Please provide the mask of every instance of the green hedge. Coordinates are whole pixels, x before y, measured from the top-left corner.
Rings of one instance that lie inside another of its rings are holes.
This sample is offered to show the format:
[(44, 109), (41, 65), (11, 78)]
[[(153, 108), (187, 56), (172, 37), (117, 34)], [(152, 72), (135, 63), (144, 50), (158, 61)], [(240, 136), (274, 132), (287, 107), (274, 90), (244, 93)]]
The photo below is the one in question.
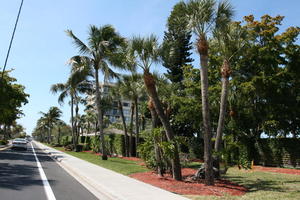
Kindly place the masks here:
[[(109, 155), (125, 155), (125, 144), (124, 136), (122, 135), (108, 134), (109, 135), (105, 135), (106, 149)], [(99, 136), (80, 136), (78, 142), (79, 140), (79, 143), (83, 145), (82, 151), (86, 151), (91, 150), (97, 153), (100, 152), (100, 140)], [(61, 139), (61, 145), (66, 146), (72, 143), (72, 136), (63, 136)]]

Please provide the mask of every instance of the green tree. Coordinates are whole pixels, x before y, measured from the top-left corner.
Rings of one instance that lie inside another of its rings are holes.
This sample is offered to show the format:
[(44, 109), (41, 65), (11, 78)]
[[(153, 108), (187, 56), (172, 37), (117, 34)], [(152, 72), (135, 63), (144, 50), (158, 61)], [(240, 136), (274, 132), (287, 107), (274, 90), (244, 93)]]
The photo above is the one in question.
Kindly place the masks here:
[(217, 4), (215, 0), (190, 0), (187, 4), (189, 20), (189, 24), (197, 38), (196, 44), (198, 52), (200, 56), (200, 61), (201, 69), (200, 67), (201, 85), (202, 107), (203, 122), (204, 142), (204, 151), (205, 173), (205, 185), (214, 185), (214, 180), (212, 160), (212, 147), (211, 140), (212, 136), (211, 127), (209, 107), (208, 94), (208, 75), (209, 43), (208, 36), (215, 30), (222, 30), (222, 27), (229, 23), (233, 14), (233, 10), (231, 6), (227, 1), (223, 1)]
[(188, 20), (186, 16), (186, 4), (183, 2), (178, 2), (173, 8), (167, 22), (167, 30), (164, 34), (164, 38), (162, 46), (162, 64), (167, 70), (166, 76), (171, 82), (176, 83), (180, 83), (183, 79), (183, 72), (182, 67), (192, 62), (194, 59), (190, 58), (192, 46), (190, 40), (192, 35), (190, 30), (188, 30)]
[(99, 27), (94, 26), (90, 26), (88, 36), (88, 43), (86, 44), (76, 37), (71, 30), (67, 30), (67, 34), (72, 38), (74, 43), (79, 50), (80, 55), (72, 58), (71, 61), (76, 63), (81, 64), (84, 70), (87, 75), (92, 75), (95, 79), (96, 98), (96, 102), (98, 118), (98, 122), (100, 134), (102, 154), (102, 159), (107, 161), (107, 154), (105, 146), (103, 127), (103, 115), (104, 113), (101, 104), (102, 99), (99, 84), (99, 71), (103, 73), (105, 79), (114, 78), (118, 75), (113, 71), (109, 65), (110, 64), (113, 66), (118, 67), (124, 69), (120, 62), (121, 55), (123, 55), (121, 51), (124, 48), (120, 48), (125, 44), (125, 41), (116, 31), (111, 25), (105, 25), (98, 28)]
[(50, 107), (49, 111), (47, 113), (41, 112), (43, 120), (46, 122), (48, 130), (47, 143), (50, 144), (52, 139), (52, 130), (55, 125), (59, 120), (59, 119), (61, 116), (62, 112), (59, 108), (55, 107)]
[(135, 57), (137, 62), (137, 66), (143, 70), (143, 76), (144, 82), (148, 95), (152, 98), (155, 109), (163, 125), (166, 134), (167, 140), (173, 143), (174, 151), (174, 155), (172, 161), (172, 170), (173, 178), (177, 180), (181, 180), (182, 178), (181, 173), (181, 169), (179, 157), (178, 147), (174, 139), (174, 133), (172, 129), (169, 121), (167, 117), (164, 112), (161, 102), (157, 93), (155, 80), (150, 70), (151, 65), (155, 62), (158, 62), (159, 58), (159, 51), (160, 51), (157, 39), (153, 34), (149, 37), (145, 38), (138, 37), (134, 37), (131, 42), (131, 52)]

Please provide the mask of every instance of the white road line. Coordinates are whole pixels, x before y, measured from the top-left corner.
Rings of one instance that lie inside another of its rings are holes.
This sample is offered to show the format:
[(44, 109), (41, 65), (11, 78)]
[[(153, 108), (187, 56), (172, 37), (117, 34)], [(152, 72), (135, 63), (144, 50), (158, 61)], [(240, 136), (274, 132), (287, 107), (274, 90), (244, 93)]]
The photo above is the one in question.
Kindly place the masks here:
[(36, 154), (33, 146), (31, 142), (31, 144), (32, 150), (36, 160), (38, 169), (40, 174), (41, 179), (43, 183), (45, 192), (46, 192), (47, 199), (50, 200), (56, 200), (55, 196), (49, 183), (45, 173), (42, 167)]

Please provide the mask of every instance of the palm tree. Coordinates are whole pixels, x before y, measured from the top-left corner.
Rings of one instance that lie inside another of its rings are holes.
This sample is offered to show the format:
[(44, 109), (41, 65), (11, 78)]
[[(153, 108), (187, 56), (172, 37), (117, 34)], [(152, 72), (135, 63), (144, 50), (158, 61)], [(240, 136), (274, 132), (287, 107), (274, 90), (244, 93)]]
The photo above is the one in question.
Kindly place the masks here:
[(157, 93), (154, 76), (150, 73), (150, 68), (153, 63), (159, 61), (159, 52), (160, 52), (158, 43), (157, 38), (153, 35), (146, 38), (134, 37), (131, 42), (131, 52), (133, 56), (135, 56), (137, 62), (137, 66), (143, 70), (143, 78), (144, 82), (148, 95), (152, 98), (155, 109), (163, 125), (168, 141), (173, 142), (174, 144), (174, 156), (172, 160), (172, 166), (173, 178), (177, 180), (181, 180), (182, 179), (180, 162), (179, 157), (178, 147), (174, 140), (174, 133), (170, 125), (170, 123), (165, 114), (158, 95)]
[(203, 124), (204, 140), (204, 152), (205, 174), (205, 185), (213, 185), (214, 183), (212, 151), (211, 137), (212, 139), (210, 116), (209, 110), (208, 93), (208, 57), (209, 43), (208, 37), (213, 31), (217, 29), (221, 31), (223, 26), (225, 26), (230, 21), (233, 14), (233, 10), (230, 4), (226, 1), (222, 1), (217, 6), (216, 0), (190, 0), (187, 4), (188, 13), (189, 21), (189, 25), (192, 29), (197, 38), (196, 42), (197, 50), (200, 56), (200, 61), (201, 69), (200, 67), (201, 85), (202, 107)]
[(98, 120), (100, 135), (102, 154), (102, 159), (107, 161), (107, 154), (105, 146), (103, 127), (103, 116), (104, 112), (101, 106), (102, 99), (99, 84), (99, 70), (103, 73), (105, 78), (116, 78), (117, 74), (110, 68), (109, 64), (119, 68), (124, 69), (124, 67), (120, 64), (121, 52), (121, 46), (125, 45), (125, 41), (115, 30), (111, 25), (106, 25), (99, 27), (94, 26), (90, 26), (89, 31), (88, 43), (86, 44), (76, 37), (71, 30), (67, 30), (67, 35), (71, 37), (74, 43), (79, 50), (80, 55), (74, 57), (69, 61), (79, 63), (85, 63), (81, 66), (88, 72), (94, 76), (95, 80), (96, 97), (96, 101)]
[[(74, 111), (74, 104), (77, 105), (78, 101), (75, 100), (79, 98), (79, 94), (81, 94), (87, 92), (91, 90), (91, 83), (82, 79), (82, 77), (78, 77), (76, 73), (71, 73), (71, 74), (66, 83), (59, 83), (52, 85), (50, 89), (52, 93), (56, 94), (56, 93), (60, 92), (60, 94), (58, 98), (58, 103), (62, 105), (63, 104), (65, 99), (69, 96), (71, 97), (70, 106), (71, 104), (71, 118), (72, 138), (73, 144), (75, 150), (76, 145), (75, 134)], [(76, 109), (77, 113), (78, 109)]]
[[(130, 140), (132, 139), (133, 125), (133, 114), (135, 117), (135, 133), (136, 139), (135, 143), (137, 148), (139, 141), (139, 121), (138, 116), (139, 110), (138, 108), (139, 104), (139, 100), (143, 95), (143, 89), (142, 76), (139, 74), (134, 73), (130, 75), (124, 75), (119, 79), (120, 88), (122, 96), (132, 101), (131, 117), (131, 121), (130, 125), (131, 129), (131, 136)], [(133, 153), (131, 150), (131, 157)]]
[(61, 120), (59, 119), (56, 123), (56, 124), (58, 131), (57, 140), (57, 144), (60, 144), (61, 132), (61, 128), (67, 125), (66, 124), (63, 120)]
[(221, 77), (222, 87), (221, 94), (220, 109), (218, 123), (217, 131), (214, 149), (216, 153), (215, 160), (215, 166), (218, 170), (220, 168), (219, 163), (220, 159), (219, 157), (219, 153), (221, 149), (222, 138), (224, 126), (225, 117), (227, 104), (227, 100), (229, 84), (229, 78), (231, 74), (230, 62), (234, 56), (238, 56), (238, 54), (244, 45), (245, 40), (244, 40), (246, 32), (242, 29), (239, 23), (232, 22), (223, 28), (223, 31), (215, 31), (214, 33), (215, 39), (212, 44), (213, 45), (217, 46), (220, 51), (220, 54), (223, 60), (223, 63), (221, 67)]
[(129, 149), (129, 140), (127, 130), (126, 120), (124, 115), (123, 106), (122, 102), (121, 89), (123, 82), (119, 80), (115, 86), (111, 88), (110, 93), (112, 99), (117, 100), (118, 104), (118, 108), (121, 116), (123, 128), (124, 134), (125, 152), (124, 152), (126, 157), (130, 156), (129, 155), (130, 150)]
[(58, 121), (61, 116), (62, 112), (59, 108), (55, 107), (50, 107), (49, 111), (47, 113), (41, 112), (39, 112), (43, 115), (42, 117), (47, 124), (48, 129), (48, 133), (47, 142), (49, 145), (51, 141), (52, 130), (54, 126)]

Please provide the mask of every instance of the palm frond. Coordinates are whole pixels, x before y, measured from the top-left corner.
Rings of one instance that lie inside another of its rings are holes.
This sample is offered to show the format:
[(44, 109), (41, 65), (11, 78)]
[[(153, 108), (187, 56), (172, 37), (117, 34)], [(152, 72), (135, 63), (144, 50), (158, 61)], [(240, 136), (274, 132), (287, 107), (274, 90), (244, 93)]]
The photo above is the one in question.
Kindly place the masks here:
[(65, 31), (67, 35), (73, 39), (73, 42), (77, 48), (78, 48), (80, 53), (85, 54), (90, 54), (91, 56), (92, 52), (88, 46), (73, 34), (72, 30), (67, 30)]

